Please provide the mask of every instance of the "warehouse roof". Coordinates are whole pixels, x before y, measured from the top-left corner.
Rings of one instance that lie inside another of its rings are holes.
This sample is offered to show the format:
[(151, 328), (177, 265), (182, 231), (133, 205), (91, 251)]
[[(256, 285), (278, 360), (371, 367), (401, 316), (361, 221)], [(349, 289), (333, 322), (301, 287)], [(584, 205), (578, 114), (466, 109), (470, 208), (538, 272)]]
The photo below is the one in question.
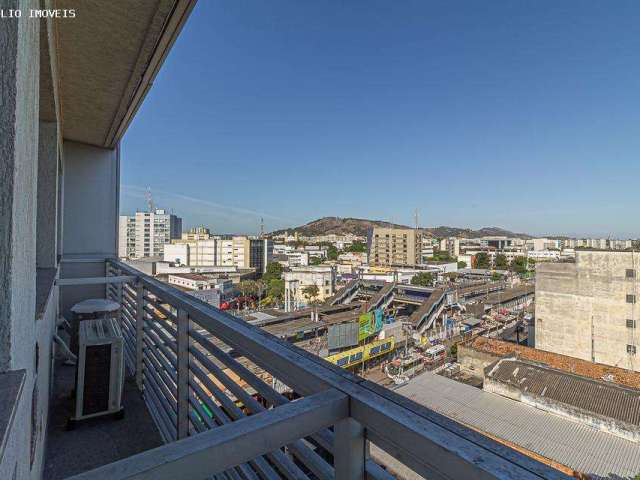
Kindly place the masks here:
[(486, 377), (531, 395), (565, 404), (604, 417), (612, 418), (629, 424), (640, 425), (640, 391), (619, 386), (614, 384), (587, 378), (553, 369), (545, 366), (510, 358), (499, 360), (485, 369)]
[(530, 295), (534, 294), (535, 290), (535, 286), (527, 284), (525, 285), (519, 285), (515, 287), (506, 289), (500, 292), (492, 293), (488, 295), (485, 301), (485, 304), (498, 304), (505, 303), (523, 296)]
[(399, 388), (397, 392), (426, 407), (475, 429), (521, 447), (526, 450), (596, 478), (632, 478), (640, 472), (640, 445), (628, 440), (503, 397), (428, 372), (414, 378), (406, 385)]

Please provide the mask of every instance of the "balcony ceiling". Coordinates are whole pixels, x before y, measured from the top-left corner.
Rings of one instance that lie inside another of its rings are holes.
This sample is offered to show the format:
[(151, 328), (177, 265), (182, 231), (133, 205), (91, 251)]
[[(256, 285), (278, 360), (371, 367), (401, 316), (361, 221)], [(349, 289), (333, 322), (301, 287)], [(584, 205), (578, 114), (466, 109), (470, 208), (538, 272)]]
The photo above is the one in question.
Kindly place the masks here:
[(58, 19), (55, 24), (60, 106), (63, 138), (103, 147), (113, 148), (121, 137), (152, 82), (154, 77), (194, 4), (196, 0), (145, 0), (141, 1), (119, 0), (86, 0), (79, 2), (72, 0), (60, 0), (55, 2), (56, 8), (76, 10), (76, 18)]

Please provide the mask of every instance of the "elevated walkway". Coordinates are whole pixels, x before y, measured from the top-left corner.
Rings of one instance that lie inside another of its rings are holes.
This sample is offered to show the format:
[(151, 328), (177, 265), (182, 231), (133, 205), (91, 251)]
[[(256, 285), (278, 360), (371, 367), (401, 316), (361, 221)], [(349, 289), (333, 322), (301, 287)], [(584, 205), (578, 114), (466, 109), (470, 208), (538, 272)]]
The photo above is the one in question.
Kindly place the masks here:
[(343, 287), (339, 290), (332, 296), (326, 300), (325, 305), (330, 306), (352, 302), (353, 298), (358, 291), (361, 285), (361, 281), (359, 279), (355, 279), (350, 281)]
[(431, 327), (437, 317), (442, 311), (446, 304), (446, 295), (447, 291), (438, 287), (431, 294), (428, 299), (423, 302), (418, 309), (411, 314), (409, 320), (415, 327), (418, 331), (423, 332)]
[(385, 283), (385, 285), (376, 293), (371, 297), (367, 311), (372, 311), (378, 308), (384, 308), (394, 300), (396, 283)]

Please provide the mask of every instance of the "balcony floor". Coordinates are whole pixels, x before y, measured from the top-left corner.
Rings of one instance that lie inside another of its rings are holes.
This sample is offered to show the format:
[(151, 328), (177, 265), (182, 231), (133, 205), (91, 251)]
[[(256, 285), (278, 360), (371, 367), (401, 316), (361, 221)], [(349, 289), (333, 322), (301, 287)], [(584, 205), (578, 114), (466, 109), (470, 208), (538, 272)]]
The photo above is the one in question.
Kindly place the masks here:
[(50, 480), (62, 479), (130, 456), (162, 445), (162, 440), (133, 379), (126, 378), (123, 394), (123, 400), (125, 411), (125, 419), (117, 420), (110, 417), (97, 418), (78, 423), (73, 431), (66, 431), (66, 423), (72, 412), (73, 402), (70, 396), (74, 384), (75, 368), (56, 363), (54, 393), (51, 402), (51, 415), (47, 440), (45, 466), (43, 478)]

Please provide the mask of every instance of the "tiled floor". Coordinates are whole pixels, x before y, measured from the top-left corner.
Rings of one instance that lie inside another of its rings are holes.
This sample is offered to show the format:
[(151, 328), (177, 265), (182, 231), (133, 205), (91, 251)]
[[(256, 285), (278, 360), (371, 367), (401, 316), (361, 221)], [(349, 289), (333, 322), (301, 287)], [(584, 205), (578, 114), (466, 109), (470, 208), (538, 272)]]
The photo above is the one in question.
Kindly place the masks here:
[(51, 405), (51, 415), (47, 440), (44, 479), (49, 480), (62, 479), (141, 452), (162, 445), (161, 438), (133, 379), (126, 378), (123, 396), (125, 418), (121, 420), (105, 417), (93, 419), (78, 423), (75, 429), (71, 431), (66, 430), (67, 419), (72, 415), (73, 402), (70, 396), (74, 381), (74, 367), (61, 365), (56, 363), (54, 394)]

